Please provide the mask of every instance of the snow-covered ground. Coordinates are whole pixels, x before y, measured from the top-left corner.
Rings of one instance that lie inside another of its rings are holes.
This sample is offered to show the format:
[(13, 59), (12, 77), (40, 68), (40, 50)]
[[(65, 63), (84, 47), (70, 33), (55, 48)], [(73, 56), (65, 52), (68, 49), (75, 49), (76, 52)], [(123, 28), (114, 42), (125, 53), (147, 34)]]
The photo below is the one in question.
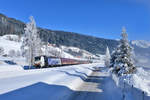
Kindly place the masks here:
[(85, 83), (81, 85), (78, 91), (75, 91), (73, 95), (68, 99), (70, 100), (122, 100), (122, 93), (120, 87), (119, 89), (113, 80), (112, 80), (110, 75), (109, 74), (106, 70), (107, 68), (102, 66), (98, 68), (100, 69), (98, 70), (94, 70), (92, 74), (83, 82)]
[[(104, 57), (106, 56), (100, 55), (101, 56), (94, 61), (99, 62), (101, 63), (87, 64), (70, 66), (53, 68), (37, 69), (28, 70), (24, 70), (22, 66), (27, 65), (25, 62), (25, 58), (19, 57), (4, 57), (0, 56), (0, 100), (35, 100), (33, 99), (40, 100), (65, 100), (76, 91), (81, 91), (74, 95), (76, 95), (79, 93), (83, 93), (83, 88), (84, 87), (80, 88), (85, 81), (88, 75), (90, 75), (95, 67), (104, 67)], [(144, 93), (144, 100), (150, 100), (150, 68), (148, 67), (138, 67), (137, 69), (137, 73), (130, 76), (126, 78), (127, 87), (130, 87), (126, 93), (126, 99), (124, 100), (142, 100), (143, 96), (143, 91)], [(99, 91), (98, 95), (96, 91), (96, 95), (100, 96), (102, 99), (115, 100), (120, 100), (119, 98), (121, 98), (122, 92), (120, 86), (116, 87), (118, 83), (118, 79), (113, 76), (113, 78), (116, 83), (116, 86), (115, 84), (111, 78), (107, 75), (103, 77), (107, 77), (107, 79), (103, 78), (97, 83), (96, 84), (92, 81), (95, 86), (93, 84), (94, 87), (100, 84), (100, 88), (96, 87)], [(8, 35), (0, 37), (0, 47), (4, 47), (4, 54), (9, 54), (10, 49), (11, 50), (20, 51), (20, 48), (21, 44), (18, 36), (12, 35)], [(83, 53), (83, 57), (91, 56), (94, 57), (94, 55), (82, 50), (77, 49), (79, 48), (69, 47), (63, 47), (62, 45), (62, 48), (54, 47), (50, 47), (51, 50), (61, 52), (61, 56), (63, 57), (70, 58), (74, 58), (79, 59), (68, 53), (69, 51), (78, 53), (82, 51)], [(104, 72), (109, 73), (105, 70), (98, 75), (102, 76), (105, 75)], [(80, 100), (84, 100), (82, 99), (85, 94), (81, 96), (79, 96)], [(119, 96), (118, 99), (114, 97), (118, 94)], [(90, 98), (93, 94), (93, 93), (88, 96)], [(102, 97), (99, 93), (103, 93)], [(86, 90), (91, 91), (88, 88)], [(89, 94), (86, 91), (86, 95)], [(95, 97), (95, 100), (99, 98)], [(121, 87), (123, 87), (123, 83), (122, 85)], [(113, 88), (110, 86), (114, 86)], [(112, 94), (115, 93), (117, 94)]]
[(149, 79), (150, 73), (150, 69), (146, 70), (145, 71), (142, 67), (138, 67), (140, 68), (137, 68), (137, 72), (133, 74), (125, 76), (120, 76), (119, 79), (116, 75), (112, 74), (112, 78), (115, 82), (118, 87), (124, 92), (125, 96), (126, 99), (124, 100), (134, 100), (132, 99), (137, 100), (150, 100), (150, 77)]
[[(106, 69), (102, 60), (102, 63), (87, 64), (70, 66), (53, 68), (37, 69), (28, 70), (24, 70), (21, 65), (18, 64), (10, 65), (2, 61), (4, 60), (9, 60), (7, 59), (5, 57), (1, 59), (0, 64), (0, 100), (32, 100), (34, 99), (39, 100), (43, 99), (46, 100), (62, 100), (60, 99), (66, 100), (69, 98), (75, 98), (72, 100), (83, 100), (87, 97), (90, 98), (86, 100), (99, 100), (99, 98), (103, 99), (104, 100), (120, 100), (120, 97), (121, 99), (123, 94), (122, 92), (122, 88), (118, 87), (108, 74), (108, 71), (102, 69)], [(136, 74), (132, 75), (132, 79), (130, 75), (130, 80), (132, 80), (129, 85), (131, 86), (131, 82), (134, 87), (134, 89), (128, 89), (125, 100), (140, 100), (142, 97), (142, 91), (146, 92), (145, 93), (144, 96), (145, 100), (149, 100), (150, 96), (149, 95), (150, 83), (149, 74), (149, 70), (145, 70), (142, 68), (138, 68), (138, 70)], [(100, 68), (101, 68), (99, 76), (94, 75), (90, 77), (94, 79), (87, 79), (87, 78), (92, 72), (95, 68), (95, 67), (99, 69)], [(10, 60), (14, 60), (16, 63), (20, 59), (15, 59), (9, 58), (9, 59)], [(91, 90), (94, 86), (95, 90)], [(77, 96), (78, 92), (81, 95)], [(133, 92), (132, 94), (131, 96), (131, 92)], [(86, 84), (84, 85), (81, 84)], [(123, 88), (123, 83), (122, 86)], [(139, 99), (136, 98), (141, 98)]]
[(64, 51), (73, 55), (77, 57), (79, 57), (79, 56), (83, 58), (96, 58), (98, 57), (85, 50), (80, 49), (76, 47), (71, 47), (61, 46), (60, 48)]
[[(19, 37), (16, 35), (4, 35), (6, 36), (1, 36), (0, 39), (0, 47), (4, 48), (4, 54), (8, 54), (9, 52), (9, 51), (13, 50), (17, 51), (21, 51), (20, 50), (21, 43), (19, 42), (17, 41), (19, 41)], [(9, 37), (11, 38), (8, 38)], [(10, 40), (9, 41), (9, 39), (10, 39)]]
[(150, 68), (149, 70), (145, 70), (142, 68), (137, 68), (137, 73), (132, 75), (130, 80), (132, 81), (128, 84), (135, 86), (134, 87), (139, 89), (145, 92), (145, 94), (146, 92), (149, 97), (150, 95)]
[(52, 68), (39, 69), (27, 70), (8, 71), (4, 71), (0, 73), (0, 100), (35, 100), (33, 99), (40, 100), (49, 100), (47, 99), (54, 100), (66, 100), (69, 95), (71, 95), (72, 91), (76, 90), (83, 82), (86, 77), (92, 73), (93, 66), (94, 67), (98, 67), (102, 65), (103, 64), (97, 63), (93, 64), (90, 64), (78, 65), (62, 67)]

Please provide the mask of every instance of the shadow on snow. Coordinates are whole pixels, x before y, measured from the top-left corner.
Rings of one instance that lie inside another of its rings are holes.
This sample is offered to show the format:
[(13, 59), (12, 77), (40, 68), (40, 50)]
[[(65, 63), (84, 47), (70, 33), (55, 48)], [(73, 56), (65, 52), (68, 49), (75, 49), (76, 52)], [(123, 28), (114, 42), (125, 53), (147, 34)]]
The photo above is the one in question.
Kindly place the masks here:
[[(0, 100), (122, 100), (122, 94), (121, 90), (117, 87), (115, 83), (110, 77), (111, 76), (89, 76), (84, 73), (80, 72), (75, 70), (76, 73), (78, 73), (78, 74), (72, 74), (66, 71), (59, 71), (68, 75), (77, 77), (81, 78), (84, 82), (89, 82), (98, 83), (97, 89), (98, 88), (102, 90), (102, 92), (81, 91), (76, 91), (72, 90), (65, 86), (59, 85), (48, 84), (41, 82), (36, 83), (29, 86), (24, 87), (13, 91), (11, 91), (7, 93), (0, 95)], [(78, 75), (79, 73), (80, 75)]]

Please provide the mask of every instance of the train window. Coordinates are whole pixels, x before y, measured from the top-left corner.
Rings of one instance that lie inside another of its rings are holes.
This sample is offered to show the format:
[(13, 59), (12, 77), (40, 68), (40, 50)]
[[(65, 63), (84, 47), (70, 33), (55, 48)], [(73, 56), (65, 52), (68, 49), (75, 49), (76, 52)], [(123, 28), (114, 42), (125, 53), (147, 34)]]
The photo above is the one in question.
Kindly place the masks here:
[(41, 60), (40, 59), (41, 57), (35, 57), (35, 61)]

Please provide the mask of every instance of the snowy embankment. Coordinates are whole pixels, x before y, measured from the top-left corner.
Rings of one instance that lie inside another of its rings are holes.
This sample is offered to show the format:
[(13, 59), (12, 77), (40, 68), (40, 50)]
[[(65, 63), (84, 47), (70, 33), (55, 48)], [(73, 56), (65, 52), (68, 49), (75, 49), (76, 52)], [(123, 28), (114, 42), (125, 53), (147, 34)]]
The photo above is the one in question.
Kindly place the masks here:
[(138, 100), (150, 100), (150, 76), (149, 78), (150, 74), (150, 70), (145, 70), (141, 67), (139, 67), (138, 69), (137, 67), (137, 72), (135, 74), (126, 76), (124, 77), (117, 78), (113, 73), (112, 77), (113, 79), (117, 85), (117, 86), (121, 88), (125, 95), (125, 98), (128, 100), (133, 100), (131, 99)]
[(150, 70), (145, 70), (142, 68), (137, 68), (137, 73), (132, 76), (130, 80), (133, 82), (130, 82), (131, 85), (131, 83), (135, 86), (134, 87), (138, 88), (146, 93), (147, 93), (148, 96), (150, 96), (150, 76), (149, 78), (150, 74)]
[(22, 66), (25, 65), (24, 58), (19, 57), (17, 58), (5, 57), (1, 57), (0, 55), (0, 73), (6, 73), (7, 70), (7, 72), (10, 71), (19, 71), (24, 69), (20, 66)]
[(70, 66), (53, 68), (37, 69), (31, 70), (27, 70), (9, 71), (1, 72), (0, 75), (0, 99), (5, 100), (43, 100), (64, 100), (68, 98), (71, 94), (75, 90), (81, 85), (86, 77), (91, 74), (94, 67), (98, 67), (102, 65), (103, 64), (94, 63), (96, 64), (87, 64)]

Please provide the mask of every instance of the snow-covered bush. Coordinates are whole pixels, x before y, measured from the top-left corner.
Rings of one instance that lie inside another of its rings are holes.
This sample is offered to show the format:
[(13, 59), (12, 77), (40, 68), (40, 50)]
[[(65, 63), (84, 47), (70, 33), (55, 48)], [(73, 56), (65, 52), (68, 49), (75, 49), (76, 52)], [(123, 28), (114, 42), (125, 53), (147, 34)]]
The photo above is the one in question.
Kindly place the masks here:
[(53, 46), (47, 48), (47, 52), (48, 56), (50, 56), (61, 57), (61, 55), (62, 51), (58, 48), (56, 47), (51, 47)]
[(133, 63), (132, 54), (132, 49), (130, 45), (129, 44), (125, 28), (123, 28), (122, 32), (121, 36), (122, 34), (122, 40), (121, 38), (120, 43), (116, 50), (114, 51), (112, 55), (110, 67), (113, 67), (113, 72), (120, 76), (121, 74), (121, 76), (125, 74), (130, 74), (134, 72), (135, 72), (135, 67)]
[(19, 50), (16, 52), (16, 56), (19, 57), (21, 56), (21, 52)]
[(4, 53), (4, 48), (2, 47), (0, 47), (0, 55), (3, 55)]
[(110, 57), (111, 59), (110, 54), (108, 46), (106, 49), (105, 60), (105, 66), (108, 67), (110, 66)]
[(16, 55), (16, 54), (15, 50), (10, 50), (8, 53), (9, 56), (11, 57), (15, 57)]
[(10, 41), (20, 42), (20, 36), (16, 35), (8, 34), (10, 35), (4, 35), (3, 38)]

